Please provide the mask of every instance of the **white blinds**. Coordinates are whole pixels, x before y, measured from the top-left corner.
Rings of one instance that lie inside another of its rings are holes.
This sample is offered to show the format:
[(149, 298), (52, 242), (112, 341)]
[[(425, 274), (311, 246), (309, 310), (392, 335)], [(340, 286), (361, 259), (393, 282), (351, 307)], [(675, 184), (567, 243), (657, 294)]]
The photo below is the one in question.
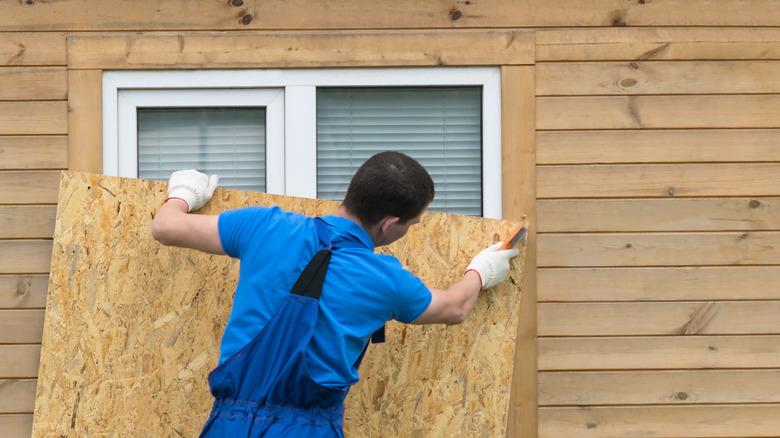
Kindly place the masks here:
[(434, 180), (436, 196), (429, 210), (457, 214), (482, 215), (481, 116), (481, 87), (427, 87), (418, 88), (319, 88), (317, 94), (317, 192), (320, 199), (342, 200), (352, 175), (363, 162), (378, 151), (393, 150), (402, 152), (417, 160), (428, 170)]
[(167, 180), (173, 171), (192, 168), (208, 174), (218, 174), (220, 178), (220, 187), (265, 192), (265, 151), (266, 111), (264, 107), (221, 108), (138, 108), (138, 177), (144, 179)]

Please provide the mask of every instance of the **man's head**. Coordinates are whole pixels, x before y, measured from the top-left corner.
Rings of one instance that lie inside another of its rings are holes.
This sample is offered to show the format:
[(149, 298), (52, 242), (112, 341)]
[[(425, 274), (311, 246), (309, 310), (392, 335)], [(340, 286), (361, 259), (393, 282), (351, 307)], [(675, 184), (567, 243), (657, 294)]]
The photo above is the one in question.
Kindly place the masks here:
[(434, 197), (434, 184), (428, 172), (415, 160), (399, 152), (388, 151), (374, 155), (365, 162), (353, 176), (342, 205), (349, 212), (357, 218), (366, 229), (374, 226), (387, 217), (397, 217), (400, 223), (407, 223), (413, 219), (418, 218)]

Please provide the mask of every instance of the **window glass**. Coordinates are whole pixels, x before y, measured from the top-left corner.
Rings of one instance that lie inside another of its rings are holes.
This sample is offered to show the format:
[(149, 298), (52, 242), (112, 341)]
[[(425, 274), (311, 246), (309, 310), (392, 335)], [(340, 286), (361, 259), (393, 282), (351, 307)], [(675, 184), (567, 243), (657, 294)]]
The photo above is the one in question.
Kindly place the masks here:
[(434, 180), (436, 195), (429, 209), (435, 211), (478, 216), (482, 214), (482, 171), (481, 86), (459, 87), (317, 88), (317, 198), (341, 200), (346, 192), (351, 176), (364, 161), (377, 152), (391, 150), (402, 152), (419, 161), (428, 171)]
[(247, 107), (235, 108), (223, 107), (219, 108), (138, 108), (138, 177), (144, 179), (167, 180), (173, 171), (192, 168), (208, 174), (219, 174), (221, 187), (266, 192), (265, 175), (266, 161), (265, 128), (266, 110), (262, 107)]

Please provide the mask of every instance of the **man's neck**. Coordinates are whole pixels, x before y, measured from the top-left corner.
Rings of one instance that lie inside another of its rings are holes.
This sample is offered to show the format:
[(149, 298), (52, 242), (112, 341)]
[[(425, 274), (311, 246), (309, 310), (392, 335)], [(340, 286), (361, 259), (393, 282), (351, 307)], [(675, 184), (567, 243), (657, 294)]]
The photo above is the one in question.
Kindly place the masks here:
[(368, 228), (353, 214), (346, 209), (342, 204), (333, 215), (339, 217), (351, 220), (357, 224), (366, 231), (366, 232), (372, 239), (375, 245), (377, 244), (377, 235), (378, 227), (376, 226)]

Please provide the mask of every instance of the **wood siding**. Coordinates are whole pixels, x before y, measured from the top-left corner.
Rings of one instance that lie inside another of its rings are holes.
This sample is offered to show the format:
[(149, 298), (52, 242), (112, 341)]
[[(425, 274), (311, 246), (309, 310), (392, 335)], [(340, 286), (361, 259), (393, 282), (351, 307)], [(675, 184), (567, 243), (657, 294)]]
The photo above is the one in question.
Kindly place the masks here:
[[(501, 65), (502, 71), (505, 217), (526, 214), (532, 224), (524, 285), (524, 316), (519, 339), (511, 434), (524, 437), (689, 436), (774, 436), (780, 428), (780, 401), (775, 387), (764, 382), (780, 379), (778, 310), (780, 299), (780, 40), (780, 0), (721, 2), (701, 0), (571, 2), (566, 0), (384, 2), (294, 0), (282, 2), (105, 1), (89, 3), (67, 0), (55, 2), (0, 2), (0, 431), (12, 438), (30, 434), (60, 169), (101, 171), (102, 150), (100, 76), (103, 69), (176, 68), (264, 68), (472, 65)], [(524, 50), (523, 38), (531, 38), (533, 51)]]
[(780, 63), (776, 52), (780, 42), (772, 42), (774, 53), (762, 50), (760, 39), (745, 45), (746, 52), (730, 50), (758, 29), (733, 31), (730, 37), (708, 39), (709, 30), (673, 30), (681, 39), (662, 41), (658, 38), (668, 30), (630, 30), (636, 41), (616, 30), (583, 31), (544, 30), (537, 32), (537, 82), (538, 363), (538, 437), (575, 437), (634, 436), (657, 437), (776, 436), (780, 397), (772, 385), (780, 376), (780, 327), (776, 317), (780, 307), (780, 222), (776, 205), (780, 188), (780, 118)]

